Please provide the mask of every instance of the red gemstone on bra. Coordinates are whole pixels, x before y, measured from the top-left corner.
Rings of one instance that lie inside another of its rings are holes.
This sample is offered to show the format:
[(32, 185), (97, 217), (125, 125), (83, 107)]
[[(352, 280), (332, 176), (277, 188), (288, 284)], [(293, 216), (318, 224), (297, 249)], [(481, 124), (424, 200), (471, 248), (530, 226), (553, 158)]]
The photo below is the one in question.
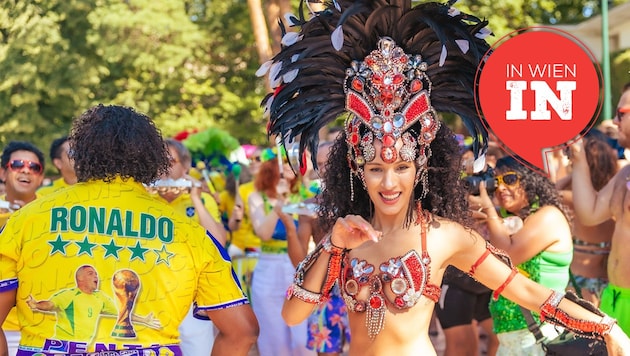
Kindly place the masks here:
[(404, 76), (401, 74), (396, 74), (393, 79), (393, 83), (396, 84), (401, 84), (404, 80)]
[(394, 301), (396, 306), (400, 308), (404, 307), (406, 304), (407, 303), (403, 300), (402, 296), (397, 296)]
[(373, 309), (378, 309), (382, 307), (383, 303), (382, 299), (377, 296), (372, 296), (369, 301), (370, 307)]

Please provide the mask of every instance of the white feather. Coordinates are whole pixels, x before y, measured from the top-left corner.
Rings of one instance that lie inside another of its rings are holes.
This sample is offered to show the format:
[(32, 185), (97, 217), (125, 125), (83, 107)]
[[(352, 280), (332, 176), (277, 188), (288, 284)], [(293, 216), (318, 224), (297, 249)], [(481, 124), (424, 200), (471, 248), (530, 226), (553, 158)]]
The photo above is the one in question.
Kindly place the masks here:
[(269, 74), (269, 79), (270, 85), (272, 88), (276, 88), (281, 82), (282, 78), (281, 76), (277, 76), (282, 68), (282, 62), (276, 62), (271, 66)]
[(480, 39), (484, 39), (489, 36), (492, 32), (489, 28), (485, 27), (484, 27), (474, 36)]
[(469, 43), (468, 41), (463, 39), (458, 39), (460, 40), (455, 40), (456, 43), (462, 52), (464, 54), (466, 54), (468, 52), (469, 48)]
[(292, 13), (285, 13), (284, 16), (285, 22), (289, 24), (289, 26), (294, 26), (299, 25), (297, 17)]
[(269, 118), (270, 116), (270, 108), (273, 102), (273, 96), (270, 96), (265, 105), (264, 111), (263, 114), (263, 118)]
[(445, 45), (442, 45), (442, 48), (440, 57), (439, 62), (439, 66), (441, 67), (444, 65), (446, 57), (447, 57), (447, 50)]
[(261, 77), (265, 75), (269, 70), (272, 64), (272, 61), (270, 60), (262, 64), (256, 72), (255, 75), (259, 77)]
[(340, 6), (338, 2), (335, 0), (333, 0), (333, 3), (336, 9), (340, 12), (342, 11)]
[(450, 7), (448, 11), (448, 15), (451, 15), (449, 16), (454, 17), (460, 14), (461, 13), (460, 10), (457, 9), (453, 7)]
[(299, 71), (298, 69), (293, 69), (295, 70), (292, 70), (283, 75), (283, 80), (285, 83), (289, 83), (293, 81), (296, 77)]
[(343, 47), (344, 37), (342, 26), (338, 26), (333, 32), (331, 35), (331, 39), (333, 47), (338, 51)]
[(287, 32), (283, 37), (281, 41), (281, 43), (285, 46), (290, 46), (294, 44), (301, 39), (299, 33), (297, 32)]
[(475, 160), (473, 164), (473, 169), (474, 173), (478, 173), (482, 171), (486, 168), (486, 158), (485, 154), (484, 154), (475, 159)]

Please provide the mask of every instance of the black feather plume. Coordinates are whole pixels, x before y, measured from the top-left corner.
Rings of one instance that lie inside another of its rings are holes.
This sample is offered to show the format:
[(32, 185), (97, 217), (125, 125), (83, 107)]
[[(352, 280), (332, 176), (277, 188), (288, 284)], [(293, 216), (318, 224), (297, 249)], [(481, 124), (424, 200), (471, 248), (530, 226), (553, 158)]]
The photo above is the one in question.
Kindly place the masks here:
[[(411, 0), (337, 0), (341, 13), (332, 1), (326, 2), (326, 8), (307, 19), (302, 12), (298, 16), (303, 23), (300, 30), (301, 40), (284, 47), (273, 59), (273, 63), (282, 63), (276, 77), (283, 79), (273, 92), (266, 96), (262, 103), (270, 120), (268, 128), (270, 134), (280, 135), (285, 141), (300, 137), (300, 153), (307, 149), (312, 152), (314, 165), (319, 139), (319, 130), (346, 112), (344, 84), (346, 70), (353, 60), (363, 60), (376, 46), (379, 38), (389, 36), (408, 54), (420, 54), (428, 66), (426, 73), (432, 82), (431, 103), (437, 112), (452, 112), (459, 116), (474, 139), (473, 148), (476, 156), (484, 154), (487, 146), (487, 132), (478, 116), (474, 100), (476, 71), (485, 54), (489, 51), (489, 45), (481, 38), (487, 22), (470, 15), (451, 10), (451, 5), (456, 1), (450, 0), (444, 4), (433, 2), (424, 3), (411, 7)], [(331, 36), (339, 27), (343, 33), (343, 43), (339, 51), (334, 48)], [(299, 9), (304, 12), (303, 2), (309, 0), (302, 0)], [(444, 49), (447, 55), (442, 59)], [(466, 43), (463, 49), (460, 43)]]

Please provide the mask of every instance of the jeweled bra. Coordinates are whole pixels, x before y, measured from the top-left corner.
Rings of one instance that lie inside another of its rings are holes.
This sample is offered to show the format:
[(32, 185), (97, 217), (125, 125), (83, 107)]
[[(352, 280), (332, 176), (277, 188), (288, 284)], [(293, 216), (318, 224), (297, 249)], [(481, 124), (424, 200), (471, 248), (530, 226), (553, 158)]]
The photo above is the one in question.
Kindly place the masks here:
[[(350, 259), (347, 255), (343, 262), (340, 280), (342, 295), (348, 309), (353, 312), (366, 312), (366, 322), (369, 338), (373, 338), (383, 329), (386, 304), (390, 304), (397, 309), (407, 309), (413, 307), (423, 295), (436, 303), (439, 299), (441, 291), (439, 286), (430, 283), (430, 257), (426, 249), (426, 234), (427, 224), (423, 218), (421, 237), (422, 251), (420, 256), (415, 250), (411, 250), (401, 257), (391, 258), (386, 262), (380, 264), (379, 270), (375, 272), (374, 266), (366, 261), (355, 258)], [(364, 286), (369, 286), (370, 295), (366, 301), (357, 300), (356, 297)], [(387, 284), (395, 297), (392, 301), (383, 290), (383, 286)]]

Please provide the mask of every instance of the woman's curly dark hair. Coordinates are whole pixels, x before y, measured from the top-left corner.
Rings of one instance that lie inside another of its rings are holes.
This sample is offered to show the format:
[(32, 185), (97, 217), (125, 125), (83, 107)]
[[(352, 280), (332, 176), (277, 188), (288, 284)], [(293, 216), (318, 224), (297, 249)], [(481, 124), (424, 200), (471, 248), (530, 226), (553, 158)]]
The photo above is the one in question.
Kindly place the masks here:
[[(426, 195), (421, 201), (422, 207), (436, 215), (464, 224), (468, 224), (471, 218), (468, 210), (467, 191), (461, 180), (461, 155), (459, 146), (452, 131), (443, 124), (430, 146), (432, 153), (428, 163), (428, 190)], [(321, 193), (320, 202), (319, 217), (325, 229), (331, 229), (338, 217), (343, 217), (349, 214), (359, 215), (369, 221), (372, 217), (372, 204), (368, 194), (358, 177), (352, 176), (354, 188), (354, 200), (351, 200), (350, 177), (350, 170), (347, 157), (346, 133), (340, 134), (331, 149), (323, 178), (324, 188)], [(414, 201), (422, 196), (423, 185), (419, 183), (414, 190)], [(414, 203), (410, 201), (410, 206), (407, 212), (408, 219), (413, 216)], [(409, 129), (420, 133), (420, 124), (416, 123)]]
[(558, 191), (553, 183), (546, 177), (537, 172), (530, 169), (520, 162), (525, 162), (520, 157), (506, 156), (498, 160), (495, 167), (496, 171), (507, 172), (512, 171), (518, 174), (520, 182), (520, 186), (524, 189), (529, 206), (524, 207), (517, 215), (524, 219), (534, 212), (532, 206), (537, 200), (540, 207), (551, 205), (556, 207), (561, 210), (569, 222), (571, 221), (566, 207), (561, 201)]
[(72, 156), (78, 181), (83, 182), (91, 180), (102, 180), (109, 182), (119, 176), (124, 180), (131, 178), (138, 182), (150, 184), (169, 171), (170, 163), (170, 157), (169, 152), (159, 130), (148, 116), (137, 112), (131, 108), (113, 105), (107, 106), (100, 104), (89, 109), (78, 118), (73, 124), (69, 139)]

